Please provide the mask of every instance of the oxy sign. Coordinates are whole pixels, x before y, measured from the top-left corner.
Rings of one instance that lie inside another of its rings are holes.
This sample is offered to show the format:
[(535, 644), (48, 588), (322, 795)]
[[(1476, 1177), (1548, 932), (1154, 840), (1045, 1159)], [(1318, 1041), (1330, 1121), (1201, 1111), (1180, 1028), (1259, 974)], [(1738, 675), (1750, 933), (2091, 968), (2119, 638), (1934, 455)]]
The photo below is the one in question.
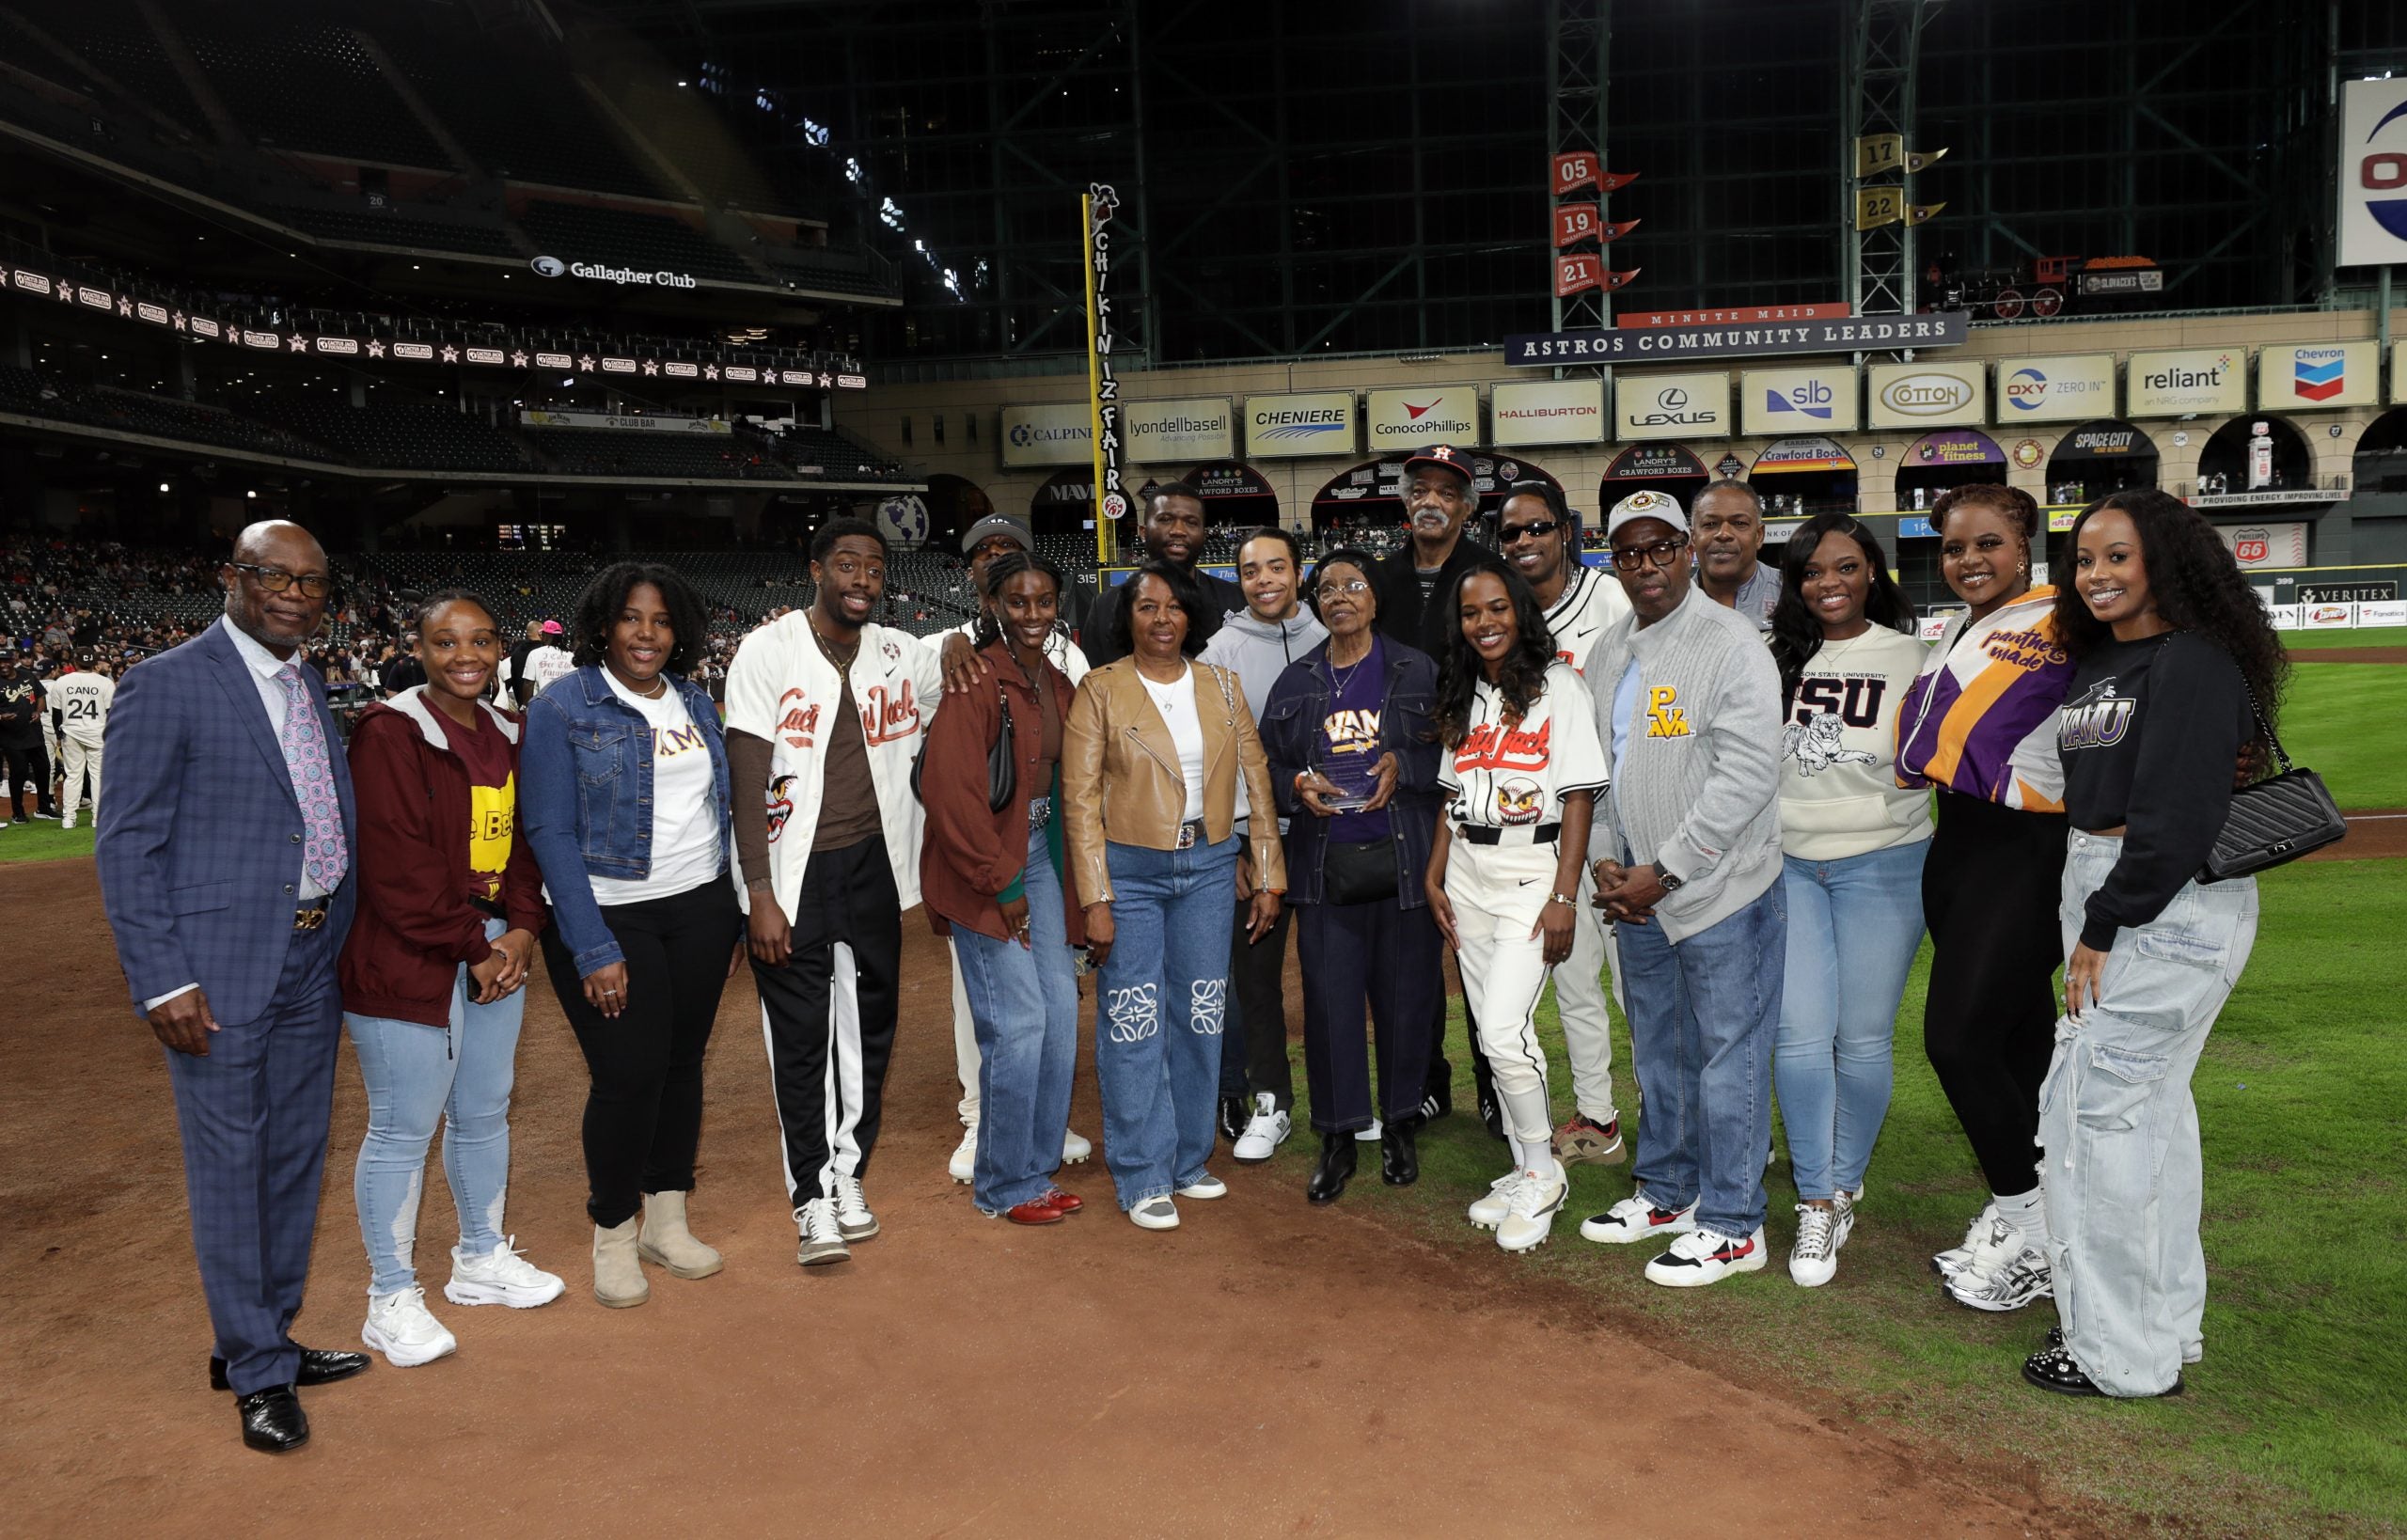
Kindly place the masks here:
[(2115, 358), (2112, 353), (2004, 359), (1996, 363), (1996, 420), (2001, 426), (2022, 423), (2115, 417)]

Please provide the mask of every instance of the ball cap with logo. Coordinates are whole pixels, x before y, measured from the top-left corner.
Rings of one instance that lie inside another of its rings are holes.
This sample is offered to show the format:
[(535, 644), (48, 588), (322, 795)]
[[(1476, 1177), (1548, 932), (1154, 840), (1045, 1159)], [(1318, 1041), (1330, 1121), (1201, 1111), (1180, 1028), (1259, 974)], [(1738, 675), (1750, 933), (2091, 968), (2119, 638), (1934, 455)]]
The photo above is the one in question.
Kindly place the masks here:
[(555, 620), (547, 620), (541, 624), (541, 635), (547, 636), (558, 636), (564, 634), (563, 628), (560, 622)]
[(1437, 445), (1414, 452), (1404, 462), (1403, 474), (1408, 478), (1417, 467), (1427, 465), (1442, 467), (1461, 477), (1467, 489), (1475, 485), (1471, 456), (1452, 445)]
[(1609, 541), (1624, 526), (1642, 519), (1655, 519), (1671, 526), (1676, 530), (1683, 528), (1686, 522), (1676, 500), (1668, 495), (1658, 491), (1642, 490), (1633, 493), (1614, 504), (1606, 520), (1605, 536)]
[(999, 536), (1007, 537), (1016, 542), (1024, 551), (1034, 552), (1032, 532), (1025, 522), (1006, 514), (997, 513), (988, 515), (974, 523), (962, 536), (961, 550), (965, 556), (972, 555), (986, 540)]

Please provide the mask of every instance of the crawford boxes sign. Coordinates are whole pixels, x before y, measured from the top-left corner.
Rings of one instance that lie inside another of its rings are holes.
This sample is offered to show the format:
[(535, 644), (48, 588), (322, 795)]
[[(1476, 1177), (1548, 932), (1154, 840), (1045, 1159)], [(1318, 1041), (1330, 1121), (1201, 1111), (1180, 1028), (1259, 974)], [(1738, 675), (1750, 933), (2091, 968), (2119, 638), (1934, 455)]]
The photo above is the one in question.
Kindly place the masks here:
[(1504, 362), (1514, 366), (1700, 361), (1727, 358), (1956, 346), (1965, 341), (1968, 312), (1953, 311), (1902, 315), (1654, 327), (1618, 327), (1611, 330), (1514, 335), (1505, 338)]
[(1442, 443), (1468, 445), (1477, 442), (1479, 415), (1476, 388), (1468, 385), (1397, 390), (1375, 390), (1368, 393), (1366, 410), (1371, 449), (1377, 451)]
[(1615, 380), (1616, 437), (1624, 441), (1728, 436), (1732, 432), (1728, 400), (1729, 383), (1726, 373), (1718, 370), (1658, 375), (1622, 375)]
[(1490, 390), (1491, 443), (1497, 447), (1598, 443), (1607, 437), (1602, 381), (1590, 379), (1499, 384)]
[(2186, 416), (2245, 411), (2245, 348), (2227, 348), (2132, 354), (2127, 364), (2127, 417)]

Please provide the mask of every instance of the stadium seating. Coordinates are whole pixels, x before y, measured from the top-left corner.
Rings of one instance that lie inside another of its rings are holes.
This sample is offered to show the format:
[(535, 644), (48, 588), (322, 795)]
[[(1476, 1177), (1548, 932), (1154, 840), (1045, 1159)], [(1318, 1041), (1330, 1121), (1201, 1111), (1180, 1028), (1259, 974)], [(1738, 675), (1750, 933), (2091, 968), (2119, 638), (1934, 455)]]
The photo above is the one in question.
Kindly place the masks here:
[(511, 181), (643, 197), (660, 196), (663, 190), (627, 160), (596, 112), (556, 62), (457, 47), (455, 41), (395, 27), (383, 38), (390, 56), (433, 112), (486, 171)]
[[(207, 130), (205, 118), (157, 35), (131, 0), (22, 0), (14, 8), (52, 41), (71, 51), (93, 71), (107, 78), (126, 94), (197, 134)], [(65, 67), (65, 61), (27, 39), (24, 47), (8, 46), (9, 61), (83, 90), (96, 89), (98, 82)], [(0, 31), (0, 39), (14, 45), (15, 36)]]
[(296, 14), (257, 17), (246, 26), (234, 9), (212, 9), (204, 20), (186, 11), (181, 33), (229, 112), (262, 145), (392, 165), (453, 169), (450, 160), (394, 90), (372, 56), (346, 26), (302, 22)]
[(295, 206), (270, 207), (263, 212), (278, 221), (325, 240), (367, 243), (417, 249), (515, 258), (519, 254), (496, 217), (480, 223), (405, 212), (398, 208), (376, 209), (364, 204), (353, 209)]
[(901, 465), (850, 432), (800, 426), (783, 432), (777, 441), (777, 456), (796, 467), (816, 467), (815, 478), (832, 480), (865, 481), (909, 479)]
[(55, 381), (29, 369), (0, 367), (0, 410), (191, 443), (216, 445), (285, 457), (323, 461), (336, 458), (323, 446), (221, 408), (107, 386), (79, 387)]
[(357, 464), (371, 467), (428, 466), (466, 471), (522, 472), (539, 468), (515, 440), (478, 419), (441, 405), (401, 404), (354, 407), (337, 401), (288, 397), (264, 401), (258, 410), (264, 416), (333, 446)]
[(570, 474), (641, 478), (791, 481), (793, 471), (774, 460), (764, 445), (749, 435), (692, 433), (574, 428), (526, 429), (526, 437), (559, 470)]
[(520, 223), (544, 251), (562, 259), (631, 266), (644, 271), (666, 270), (732, 282), (762, 284), (765, 279), (695, 228), (672, 217), (611, 209), (533, 200), (520, 212)]

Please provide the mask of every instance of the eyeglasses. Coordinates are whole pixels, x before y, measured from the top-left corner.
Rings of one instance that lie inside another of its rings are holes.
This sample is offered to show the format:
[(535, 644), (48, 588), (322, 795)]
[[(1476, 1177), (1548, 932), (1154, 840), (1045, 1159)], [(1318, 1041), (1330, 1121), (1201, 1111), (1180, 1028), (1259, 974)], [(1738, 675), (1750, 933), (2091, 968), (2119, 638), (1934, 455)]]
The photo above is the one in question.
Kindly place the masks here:
[(1330, 582), (1320, 585), (1315, 591), (1324, 601), (1344, 596), (1356, 595), (1369, 591), (1370, 585), (1362, 580), (1358, 579), (1342, 582)]
[(1677, 555), (1688, 546), (1686, 538), (1675, 538), (1641, 547), (1616, 547), (1612, 553), (1613, 565), (1619, 571), (1635, 573), (1649, 563), (1660, 570), (1670, 570)]
[(1561, 521), (1544, 520), (1516, 526), (1501, 526), (1499, 530), (1500, 543), (1508, 545), (1523, 539), (1537, 539), (1552, 534), (1563, 526)]
[(297, 584), (306, 596), (323, 599), (330, 592), (332, 579), (325, 574), (294, 574), (276, 568), (235, 562), (228, 564), (238, 571), (252, 574), (261, 588), (272, 594), (285, 592)]

